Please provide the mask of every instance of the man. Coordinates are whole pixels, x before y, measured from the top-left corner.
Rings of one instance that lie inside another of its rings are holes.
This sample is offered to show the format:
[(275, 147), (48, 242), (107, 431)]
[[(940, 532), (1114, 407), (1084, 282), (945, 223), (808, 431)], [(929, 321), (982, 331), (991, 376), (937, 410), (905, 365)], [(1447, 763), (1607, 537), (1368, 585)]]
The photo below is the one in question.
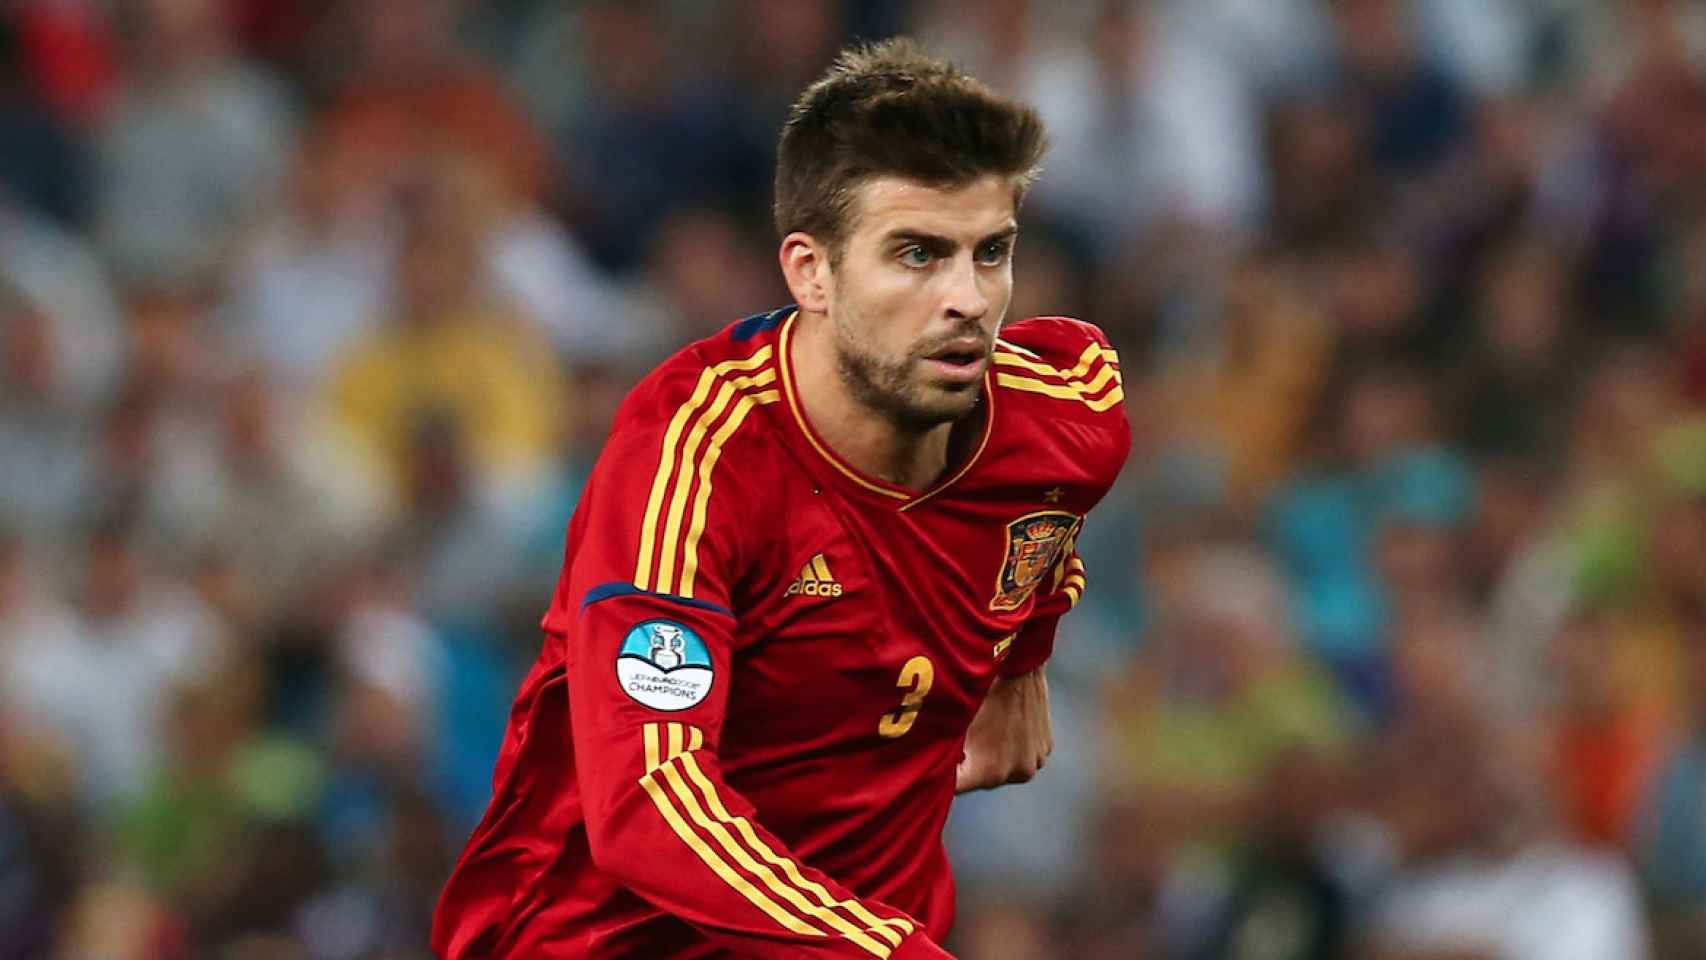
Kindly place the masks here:
[(566, 565), (544, 624), (545, 648), (519, 694), (495, 778), (495, 799), (447, 885), (435, 922), (434, 947), (443, 957), (938, 958), (953, 915), (953, 886), (940, 835), (954, 792), (1028, 779), (1051, 750), (1043, 667), (1058, 621), (1085, 588), (1073, 543), (1084, 515), (1109, 489), (1130, 447), (1116, 357), (1094, 326), (1057, 317), (1014, 323), (996, 340), (1011, 294), (1015, 212), (1044, 150), (1040, 119), (902, 40), (848, 52), (799, 99), (781, 137), (775, 190), (781, 266), (797, 306), (745, 319), (668, 360), (627, 398), (569, 529)]

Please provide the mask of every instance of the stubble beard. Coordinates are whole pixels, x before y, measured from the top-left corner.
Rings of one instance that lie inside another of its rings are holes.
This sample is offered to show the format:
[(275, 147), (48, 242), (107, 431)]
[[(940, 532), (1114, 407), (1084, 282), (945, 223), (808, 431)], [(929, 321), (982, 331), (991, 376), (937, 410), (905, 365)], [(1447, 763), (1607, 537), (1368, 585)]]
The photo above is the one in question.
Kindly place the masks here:
[(886, 361), (861, 347), (842, 326), (836, 344), (838, 375), (856, 402), (883, 417), (903, 432), (921, 434), (944, 424), (960, 420), (975, 410), (982, 393), (982, 380), (965, 384), (925, 385), (916, 378), (916, 359), (910, 355), (896, 362)]

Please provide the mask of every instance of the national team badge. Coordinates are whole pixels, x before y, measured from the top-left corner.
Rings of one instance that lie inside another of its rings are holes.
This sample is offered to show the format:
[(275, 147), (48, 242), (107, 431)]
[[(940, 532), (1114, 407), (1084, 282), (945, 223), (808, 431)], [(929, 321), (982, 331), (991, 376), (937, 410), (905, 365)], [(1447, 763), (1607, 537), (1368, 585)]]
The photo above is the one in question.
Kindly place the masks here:
[(673, 712), (688, 709), (704, 701), (711, 691), (714, 679), (713, 665), (705, 644), (691, 628), (674, 621), (657, 619), (643, 622), (633, 627), (626, 637), (616, 662), (616, 672), (623, 691), (637, 702), (657, 710)]
[(992, 611), (1010, 611), (1019, 608), (1037, 587), (1051, 568), (1057, 563), (1063, 550), (1076, 531), (1081, 518), (1065, 512), (1047, 511), (1025, 515), (1009, 523), (1007, 528), (1008, 540), (1006, 557), (998, 578), (996, 594), (989, 604)]

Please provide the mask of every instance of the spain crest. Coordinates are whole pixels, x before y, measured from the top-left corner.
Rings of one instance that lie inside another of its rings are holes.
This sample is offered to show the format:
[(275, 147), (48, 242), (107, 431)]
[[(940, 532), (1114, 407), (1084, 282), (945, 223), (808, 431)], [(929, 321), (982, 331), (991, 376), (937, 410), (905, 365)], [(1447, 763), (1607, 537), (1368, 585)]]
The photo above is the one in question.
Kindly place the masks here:
[(1020, 607), (1059, 560), (1063, 551), (1077, 530), (1081, 517), (1053, 510), (1024, 515), (1008, 524), (1006, 557), (998, 577), (996, 594), (990, 602), (991, 611), (1011, 611)]

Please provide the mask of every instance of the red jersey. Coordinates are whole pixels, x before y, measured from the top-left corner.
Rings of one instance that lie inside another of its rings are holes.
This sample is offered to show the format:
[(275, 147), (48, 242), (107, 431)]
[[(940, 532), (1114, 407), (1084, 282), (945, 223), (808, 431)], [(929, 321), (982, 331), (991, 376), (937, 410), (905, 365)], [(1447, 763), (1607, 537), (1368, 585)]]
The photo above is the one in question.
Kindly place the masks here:
[(565, 565), (544, 623), (544, 648), (517, 696), (495, 775), (493, 800), (447, 884), (435, 918), (433, 948), (445, 958), (937, 957), (954, 915), (954, 889), (942, 838), (966, 732), (994, 678), (1034, 670), (1051, 654), (1056, 623), (1086, 587), (1074, 542), (1084, 516), (1109, 490), (1130, 446), (1117, 358), (1097, 328), (1075, 320), (1039, 317), (1005, 327), (985, 379), (975, 451), (930, 491), (909, 491), (865, 475), (839, 458), (807, 422), (789, 361), (795, 313), (788, 309), (746, 319), (670, 358), (627, 397), (569, 528)]

